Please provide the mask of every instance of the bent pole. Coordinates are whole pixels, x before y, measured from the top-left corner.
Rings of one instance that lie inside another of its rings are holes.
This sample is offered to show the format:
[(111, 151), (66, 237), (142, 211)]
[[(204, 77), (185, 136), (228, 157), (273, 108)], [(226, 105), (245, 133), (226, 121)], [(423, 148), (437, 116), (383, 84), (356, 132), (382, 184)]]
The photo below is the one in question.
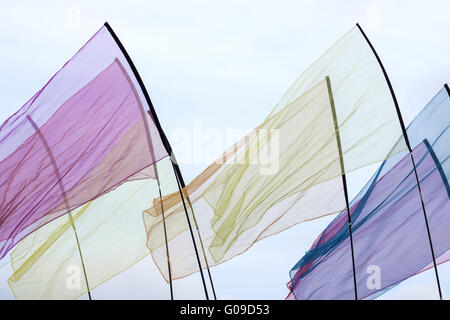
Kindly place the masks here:
[(162, 194), (161, 189), (159, 177), (157, 166), (156, 162), (154, 165), (155, 169), (155, 173), (157, 181), (159, 192), (162, 216), (164, 236), (166, 248), (166, 253), (168, 269), (169, 282), (170, 294), (171, 300), (174, 300), (173, 289), (172, 277), (169, 250), (168, 242), (167, 231), (165, 216), (162, 198)]
[(165, 244), (168, 270), (170, 296), (171, 300), (174, 300), (173, 291), (173, 284), (172, 279), (170, 259), (168, 241), (166, 224), (164, 208), (162, 202), (162, 195), (161, 186), (158, 169), (153, 143), (149, 127), (150, 128), (145, 110), (142, 104), (136, 89), (128, 74), (119, 59), (116, 58), (115, 61), (120, 67), (123, 74), (126, 78), (130, 87), (131, 87), (136, 100), (138, 103), (140, 108), (142, 119), (145, 124), (145, 128), (146, 134), (150, 155), (151, 166), (153, 166), (153, 168), (158, 187), (160, 203), (161, 203), (161, 207), (163, 226)]
[(214, 300), (218, 300), (217, 299), (215, 288), (210, 270), (209, 264), (207, 258), (205, 250), (203, 243), (198, 225), (194, 212), (193, 207), (188, 194), (186, 194), (186, 199), (191, 210), (194, 222), (195, 228), (196, 226), (197, 233), (201, 247), (206, 266), (206, 268), (209, 278)]
[(179, 191), (182, 202), (186, 217), (192, 241), (194, 248), (199, 269), (203, 286), (205, 295), (207, 300), (209, 300), (209, 296), (201, 263), (193, 231), (186, 205), (183, 193), (183, 188), (180, 182), (179, 171), (178, 165), (175, 164), (171, 156), (171, 161), (174, 172), (176, 178)]
[(81, 262), (85, 280), (89, 300), (92, 300), (88, 279), (80, 244), (77, 231), (75, 227), (72, 215), (62, 180), (61, 175), (57, 166), (56, 161), (50, 148), (45, 138), (39, 128), (29, 115), (26, 115), (27, 119), (30, 123), (38, 135), (39, 138), (43, 144), (51, 160), (61, 193), (62, 193), (64, 201), (68, 215), (70, 223), (74, 231), (75, 236), (78, 250)]
[[(209, 264), (207, 258), (205, 250), (198, 225), (197, 221), (196, 220), (195, 215), (191, 201), (187, 191), (186, 192), (185, 196), (189, 207), (192, 213), (193, 220), (195, 225), (201, 248), (205, 262), (206, 268), (210, 282), (211, 287), (214, 299), (215, 300), (217, 300), (215, 288), (210, 270)], [(186, 186), (180, 170), (178, 165), (174, 153), (171, 158), (171, 160), (173, 159), (172, 163), (174, 167), (174, 169), (179, 177), (179, 181), (181, 186), (181, 189), (184, 190)]]
[[(127, 61), (131, 70), (132, 70), (134, 76), (140, 87), (146, 101), (149, 107), (149, 111), (152, 118), (160, 136), (163, 144), (167, 153), (171, 157), (171, 161), (174, 154), (171, 147), (169, 142), (162, 128), (147, 90), (135, 66), (128, 53), (119, 39), (107, 21), (104, 25), (106, 29), (107, 29), (119, 48)], [(184, 187), (184, 182), (180, 171), (178, 165), (174, 164), (172, 160), (172, 165), (174, 170), (183, 204), (188, 221), (192, 239), (193, 239), (193, 243), (196, 253), (197, 259), (199, 263), (199, 270), (201, 274), (206, 297), (208, 299), (209, 299), (201, 265), (199, 259), (197, 248), (192, 230), (189, 219), (182, 192), (182, 188)]]
[(345, 199), (349, 231), (349, 234), (351, 249), (352, 264), (353, 274), (354, 288), (355, 300), (358, 300), (355, 262), (352, 230), (351, 213), (350, 215), (349, 201), (345, 171), (342, 148), (341, 143), (339, 131), (339, 127), (336, 112), (332, 90), (329, 76), (326, 76), (326, 81), (329, 97), (334, 123), (335, 132), (339, 156), (341, 172), (342, 179)]
[[(430, 247), (435, 273), (436, 280), (439, 294), (440, 300), (442, 300), (442, 294), (439, 277), (433, 245), (430, 231), (425, 207), (422, 194), (420, 183), (417, 172), (415, 162), (413, 155), (412, 150), (406, 130), (399, 106), (392, 85), (385, 69), (375, 49), (361, 27), (358, 23), (356, 25), (367, 42), (377, 60), (380, 67), (383, 73), (388, 86), (396, 109), (397, 115), (402, 131), (403, 136), (408, 148), (412, 163), (418, 188), (423, 213), (429, 241)], [(448, 85), (446, 88), (448, 89)]]

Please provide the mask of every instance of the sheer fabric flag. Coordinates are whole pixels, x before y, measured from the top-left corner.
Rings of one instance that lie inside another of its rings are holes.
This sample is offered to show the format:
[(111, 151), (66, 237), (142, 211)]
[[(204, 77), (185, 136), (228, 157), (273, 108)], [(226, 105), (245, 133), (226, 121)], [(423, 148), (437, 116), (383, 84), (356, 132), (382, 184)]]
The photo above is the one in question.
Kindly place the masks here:
[[(6, 241), (3, 254), (19, 240), (24, 237), (11, 254), (11, 265), (14, 272), (8, 282), (17, 299), (75, 299), (88, 291), (84, 280), (80, 256), (71, 221), (65, 213), (71, 211), (75, 228), (79, 239), (90, 289), (94, 288), (135, 264), (149, 253), (146, 247), (146, 235), (142, 223), (142, 211), (150, 205), (155, 197), (159, 197), (157, 177), (164, 195), (176, 191), (176, 183), (166, 149), (151, 113), (146, 111), (150, 107), (132, 69), (108, 28), (104, 25), (77, 53), (29, 102), (3, 124), (0, 131), (0, 149), (10, 151), (0, 163), (11, 163), (12, 176), (2, 175), (4, 192), (2, 214), (13, 227), (14, 219), (23, 219), (9, 234), (4, 223), (0, 230)], [(33, 197), (25, 193), (24, 188), (31, 189), (27, 184), (35, 186)], [(13, 161), (21, 151), (23, 155), (21, 163)], [(21, 216), (24, 210), (33, 205), (35, 209)], [(41, 183), (27, 179), (26, 172)], [(6, 203), (7, 196), (12, 196), (14, 202)], [(167, 257), (166, 265), (161, 267), (167, 273)], [(21, 195), (13, 198), (13, 192)], [(61, 179), (56, 178), (59, 171)]]
[[(393, 100), (381, 69), (369, 46), (359, 30), (355, 27), (309, 67), (291, 87), (264, 123), (235, 145), (187, 186), (184, 191), (191, 201), (199, 232), (206, 249), (205, 258), (209, 265), (216, 265), (246, 251), (255, 242), (284, 230), (298, 223), (335, 213), (345, 208), (341, 174), (377, 162), (384, 160), (401, 133)], [(181, 221), (181, 206), (179, 196), (175, 194), (163, 199), (163, 206), (169, 213), (168, 219), (173, 219), (170, 241), (175, 279), (196, 272), (195, 266), (183, 263), (183, 247), (186, 237), (186, 229), (176, 228), (176, 221)], [(146, 221), (146, 227), (149, 235), (148, 244), (158, 265), (159, 248), (151, 235), (160, 233), (161, 227)], [(279, 152), (268, 157), (256, 158), (260, 154), (267, 154), (275, 141), (276, 131), (280, 143), (274, 144)], [(144, 215), (144, 219), (158, 215), (160, 204), (156, 203)], [(393, 154), (406, 150), (406, 145), (402, 139)], [(318, 116), (319, 110), (327, 110), (326, 121)], [(341, 152), (337, 149), (336, 140), (337, 131), (340, 136)], [(334, 98), (335, 120), (331, 111), (330, 98)], [(324, 95), (322, 101), (316, 99), (315, 91)], [(289, 121), (291, 114), (295, 114), (297, 123)], [(251, 164), (253, 159), (260, 160), (259, 167)], [(338, 159), (341, 155), (345, 168), (340, 167)], [(330, 81), (330, 89), (325, 87), (326, 76)], [(329, 195), (325, 200), (323, 194)]]
[[(156, 179), (141, 179), (126, 182), (102, 196), (73, 211), (73, 218), (80, 241), (90, 288), (92, 290), (129, 268), (150, 254), (146, 245), (146, 234), (142, 224), (142, 211), (151, 204), (154, 198), (160, 197)], [(82, 268), (73, 231), (68, 216), (64, 215), (54, 220), (22, 240), (11, 253), (11, 264), (13, 273), (8, 281), (11, 289), (17, 299), (75, 299), (88, 292), (83, 278)], [(165, 158), (156, 164), (161, 182), (162, 191), (167, 194), (176, 190), (176, 183), (169, 159)], [(155, 295), (160, 298), (168, 298), (168, 290)], [(167, 259), (161, 266), (163, 272), (167, 272)], [(193, 256), (192, 248), (188, 248), (188, 255)], [(144, 284), (151, 287), (152, 282)], [(96, 290), (91, 293), (96, 297)]]
[[(241, 145), (237, 152), (223, 154), (229, 164), (225, 171), (215, 171), (219, 167), (210, 166), (206, 172), (218, 183), (210, 184), (202, 184), (189, 195), (195, 215), (191, 218), (203, 232), (200, 235), (203, 245), (210, 247), (205, 252), (207, 261), (211, 264), (232, 257), (249, 246), (261, 236), (267, 228), (289, 210), (293, 210), (303, 218), (315, 218), (317, 214), (324, 215), (341, 210), (345, 205), (340, 175), (339, 156), (327, 84), (325, 80), (280, 112), (263, 123), (254, 134), (250, 134)], [(162, 201), (166, 216), (173, 278), (177, 278), (196, 271), (194, 265), (186, 264), (186, 253), (189, 246), (187, 227), (184, 223), (184, 209), (179, 200), (179, 194), (174, 194)], [(158, 260), (164, 257), (164, 243), (154, 239), (162, 239), (163, 225), (153, 223), (153, 219), (159, 215), (160, 208), (159, 199), (155, 199), (155, 207), (143, 213), (148, 233), (148, 245), (158, 266), (164, 262)], [(233, 184), (236, 176), (253, 181), (253, 185), (245, 190), (238, 188), (227, 194), (221, 193), (221, 189), (214, 189), (219, 184)], [(221, 217), (213, 215), (212, 203), (218, 204), (239, 201), (232, 199), (241, 197), (243, 191), (247, 197), (238, 205), (225, 207), (232, 212)], [(311, 201), (326, 189), (330, 200), (314, 206)], [(266, 148), (279, 149), (279, 156), (270, 158)], [(234, 228), (232, 219), (240, 219), (240, 229)], [(260, 154), (264, 152), (270, 162), (262, 160)], [(277, 174), (267, 173), (275, 167)], [(212, 221), (217, 227), (207, 227)], [(188, 189), (198, 183), (195, 179)], [(305, 153), (291, 152), (300, 149)], [(304, 139), (304, 135), (315, 139)], [(238, 216), (238, 212), (244, 212), (243, 216)], [(271, 207), (279, 202), (275, 209)], [(313, 205), (316, 211), (311, 210)]]
[[(358, 294), (360, 298), (372, 298), (378, 296), (404, 280), (434, 266), (417, 184), (409, 154), (402, 153), (385, 161), (367, 185), (352, 202), (351, 208), (353, 240)], [(450, 126), (450, 98), (443, 88), (415, 119), (407, 129), (410, 142), (414, 147), (413, 152), (425, 207), (435, 255), (439, 264), (448, 260), (448, 251), (450, 247), (450, 237), (447, 231), (450, 220), (450, 190), (448, 182), (450, 171), (449, 160)], [(290, 294), (288, 299), (354, 299), (353, 273), (351, 263), (351, 253), (346, 212), (341, 212), (321, 234), (310, 249), (291, 271)]]
[[(0, 184), (0, 257), (4, 256), (22, 238), (70, 210), (78, 207), (113, 189), (125, 181), (142, 178), (136, 174), (144, 172), (147, 178), (155, 178), (151, 166), (167, 154), (153, 120), (146, 114), (147, 102), (125, 58), (107, 29), (103, 27), (51, 79), (46, 85), (0, 127), (0, 169), (2, 173)], [(69, 209), (64, 202), (64, 196), (58, 184), (62, 185), (66, 193)], [(48, 145), (50, 152), (44, 147), (44, 140)], [(60, 178), (55, 171), (59, 171)]]
[[(303, 72), (303, 73), (287, 91), (274, 109), (271, 114), (279, 111), (292, 101), (296, 99), (319, 81), (328, 76), (330, 78), (339, 130), (345, 167), (345, 173), (385, 159), (401, 133), (401, 129), (395, 109), (395, 105), (383, 73), (370, 47), (357, 26), (349, 31)], [(408, 149), (403, 141), (398, 144), (399, 151)]]

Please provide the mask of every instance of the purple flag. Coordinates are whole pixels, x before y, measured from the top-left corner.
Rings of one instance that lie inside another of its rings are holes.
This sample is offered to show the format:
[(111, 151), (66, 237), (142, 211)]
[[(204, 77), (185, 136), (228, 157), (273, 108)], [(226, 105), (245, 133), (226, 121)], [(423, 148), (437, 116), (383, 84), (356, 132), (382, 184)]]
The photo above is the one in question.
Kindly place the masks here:
[[(433, 266), (432, 254), (413, 165), (409, 154), (402, 154), (386, 160), (363, 190), (352, 203), (350, 210), (352, 221), (356, 282), (359, 299), (376, 297), (402, 281)], [(447, 252), (450, 248), (450, 234), (447, 229), (450, 224), (450, 192), (448, 177), (450, 172), (449, 157), (450, 134), (449, 130), (450, 102), (448, 94), (444, 89), (440, 91), (407, 129), (408, 135), (415, 146), (413, 153), (435, 254), (438, 263), (445, 262), (448, 258)], [(352, 261), (347, 218), (347, 212), (341, 212), (318, 238), (310, 249), (291, 271), (290, 294), (287, 299), (354, 299), (354, 289)]]
[[(77, 207), (102, 195), (128, 179), (155, 178), (151, 165), (168, 155), (153, 119), (147, 113), (149, 106), (142, 90), (127, 60), (107, 28), (103, 26), (54, 77), (17, 112), (0, 126), (0, 257), (4, 256), (17, 242), (41, 226)], [(67, 207), (62, 189), (66, 192)]]

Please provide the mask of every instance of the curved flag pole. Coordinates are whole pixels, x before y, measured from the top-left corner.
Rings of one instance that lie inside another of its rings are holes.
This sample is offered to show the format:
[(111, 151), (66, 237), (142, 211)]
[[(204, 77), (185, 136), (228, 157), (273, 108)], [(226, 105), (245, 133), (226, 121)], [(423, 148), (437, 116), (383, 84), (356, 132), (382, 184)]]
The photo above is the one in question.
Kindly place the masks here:
[(170, 288), (170, 292), (171, 300), (174, 300), (173, 293), (172, 277), (171, 270), (171, 265), (170, 260), (168, 243), (167, 230), (166, 226), (165, 215), (162, 200), (162, 195), (159, 178), (158, 171), (156, 167), (156, 162), (155, 165), (155, 174), (157, 178), (159, 193), (161, 203), (161, 207), (163, 223), (164, 234), (166, 246), (166, 253), (167, 257), (168, 271)]
[[(193, 218), (199, 240), (204, 258), (208, 275), (210, 280), (210, 283), (214, 299), (215, 300), (217, 300), (215, 289), (212, 279), (208, 262), (206, 255), (205, 250), (201, 236), (197, 221), (196, 220), (195, 216), (193, 213)], [(192, 204), (189, 197), (187, 193), (186, 194), (186, 199), (190, 208), (192, 213), (194, 212), (193, 209)], [(181, 182), (184, 184), (184, 181)]]
[(135, 98), (139, 105), (141, 113), (142, 118), (145, 124), (145, 128), (147, 139), (149, 149), (154, 172), (158, 187), (161, 206), (164, 236), (166, 248), (167, 263), (168, 267), (169, 282), (170, 294), (171, 300), (174, 300), (173, 291), (173, 287), (171, 269), (169, 250), (167, 232), (165, 216), (164, 207), (163, 208), (161, 186), (159, 176), (158, 168), (157, 166), (154, 148), (148, 122), (147, 115), (139, 97), (138, 93), (134, 85), (124, 67), (117, 57), (115, 60), (119, 66), (124, 76), (127, 80), (129, 84), (133, 91)]
[[(398, 118), (402, 131), (403, 136), (407, 145), (413, 166), (417, 184), (419, 193), (426, 226), (434, 267), (435, 273), (439, 294), (440, 300), (442, 300), (442, 295), (439, 277), (432, 240), (425, 208), (418, 176), (416, 168), (415, 162), (409, 140), (399, 106), (392, 86), (390, 80), (384, 67), (378, 55), (373, 46), (359, 24), (357, 23), (356, 25), (369, 45), (376, 58), (383, 73), (386, 81), (388, 85), (396, 110)], [(450, 91), (446, 83), (446, 88), (450, 96)]]
[[(186, 201), (187, 201), (193, 216), (194, 223), (196, 228), (205, 262), (207, 271), (210, 281), (211, 288), (213, 293), (214, 300), (217, 300), (215, 289), (210, 271), (210, 270), (203, 243), (193, 209), (192, 204), (188, 195), (186, 191)], [(181, 186), (180, 193), (182, 198), (183, 204), (185, 207), (184, 199), (184, 195), (181, 190), (185, 190), (185, 183), (182, 176), (174, 154), (172, 154), (171, 159), (173, 167), (176, 173), (177, 179), (179, 179), (179, 182)], [(189, 227), (191, 228), (190, 224), (189, 222)], [(187, 215), (188, 221), (189, 219)], [(198, 263), (200, 264), (199, 260)], [(173, 162), (172, 160), (173, 157)], [(194, 244), (195, 246), (195, 241)]]
[(353, 274), (354, 286), (355, 300), (358, 300), (357, 290), (356, 275), (354, 252), (352, 232), (351, 213), (350, 215), (349, 201), (345, 171), (342, 148), (341, 143), (338, 123), (334, 101), (330, 80), (329, 76), (326, 76), (326, 81), (332, 112), (334, 123), (337, 145), (339, 152), (339, 156), (343, 186), (346, 205), (348, 223), (349, 231), (349, 235), (351, 248), (352, 262)]
[[(107, 29), (118, 46), (122, 53), (126, 59), (143, 93), (150, 110), (149, 110), (162, 141), (163, 144), (167, 152), (171, 157), (172, 166), (176, 177), (179, 189), (180, 195), (182, 199), (184, 208), (192, 239), (194, 248), (196, 254), (197, 260), (205, 294), (207, 300), (209, 300), (208, 292), (206, 286), (203, 273), (202, 267), (200, 261), (199, 255), (196, 244), (186, 206), (184, 200), (182, 189), (185, 187), (181, 172), (177, 164), (172, 160), (173, 152), (168, 140), (161, 126), (158, 118), (152, 103), (150, 97), (140, 76), (134, 64), (126, 50), (115, 33), (107, 21), (103, 24)], [(210, 277), (211, 285), (213, 280)]]
[[(172, 160), (172, 155), (171, 157), (171, 161), (172, 165), (176, 178), (179, 191), (182, 200), (183, 206), (186, 216), (187, 221), (189, 228), (193, 244), (196, 255), (197, 261), (201, 274), (202, 283), (204, 288), (206, 299), (209, 300), (208, 290), (207, 290), (205, 281), (199, 256), (197, 247), (192, 229), (192, 227), (186, 205), (184, 197), (183, 192), (184, 187), (181, 184), (182, 178), (178, 175), (177, 168), (179, 172), (179, 168), (175, 163), (177, 162)], [(184, 180), (183, 183), (184, 185)]]
[(45, 138), (36, 123), (32, 119), (28, 114), (27, 119), (31, 125), (38, 135), (44, 146), (49, 156), (53, 166), (58, 182), (64, 201), (68, 215), (70, 223), (73, 228), (80, 257), (84, 275), (86, 285), (88, 293), (89, 300), (92, 300), (90, 289), (87, 277), (87, 274), (82, 253), (77, 231), (75, 227), (72, 215), (62, 180), (61, 175), (57, 166), (55, 159), (47, 142)]

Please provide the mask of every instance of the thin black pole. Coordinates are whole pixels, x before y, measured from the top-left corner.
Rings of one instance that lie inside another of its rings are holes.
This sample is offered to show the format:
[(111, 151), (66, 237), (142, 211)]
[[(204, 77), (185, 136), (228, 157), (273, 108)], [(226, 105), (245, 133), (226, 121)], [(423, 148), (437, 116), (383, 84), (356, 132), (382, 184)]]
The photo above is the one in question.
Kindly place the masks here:
[[(442, 300), (442, 295), (439, 277), (432, 241), (431, 235), (429, 227), (428, 220), (424, 203), (420, 184), (413, 155), (412, 150), (406, 130), (399, 106), (392, 86), (390, 80), (384, 67), (376, 51), (368, 38), (364, 32), (358, 22), (356, 25), (369, 45), (377, 60), (380, 67), (381, 68), (390, 91), (396, 110), (399, 122), (402, 130), (403, 136), (407, 145), (413, 166), (419, 193), (427, 231), (434, 267), (435, 273), (439, 294), (440, 300)], [(446, 87), (448, 91), (448, 86), (446, 86)]]
[[(164, 236), (166, 249), (167, 264), (168, 268), (169, 284), (170, 294), (171, 300), (174, 300), (173, 289), (173, 284), (171, 267), (167, 231), (165, 215), (163, 203), (161, 187), (158, 169), (157, 167), (157, 163), (155, 160), (154, 149), (151, 137), (149, 130), (149, 126), (147, 122), (147, 119), (144, 112), (142, 114), (144, 120), (146, 124), (146, 132), (149, 144), (149, 148), (151, 153), (151, 157), (155, 174), (155, 179), (156, 177), (159, 192), (159, 196), (160, 200), (163, 225)], [(141, 104), (141, 110), (144, 110)], [(140, 101), (138, 97), (135, 97), (139, 100), (136, 101)]]
[(172, 153), (172, 149), (164, 132), (161, 126), (153, 105), (147, 90), (135, 66), (128, 53), (115, 33), (109, 24), (105, 21), (104, 25), (110, 33), (112, 37), (115, 41), (128, 63), (139, 85), (149, 107), (150, 112), (154, 122), (162, 141), (165, 148), (168, 154), (171, 155)]
[(194, 222), (201, 247), (206, 266), (207, 271), (211, 286), (214, 299), (214, 300), (218, 300), (217, 299), (216, 293), (210, 270), (209, 264), (207, 259), (205, 250), (201, 236), (197, 221), (196, 220), (192, 205), (190, 199), (189, 195), (187, 193), (186, 198), (186, 199), (190, 208), (192, 212)]
[(138, 102), (141, 113), (142, 118), (145, 124), (145, 128), (150, 155), (151, 165), (153, 165), (154, 172), (158, 187), (160, 200), (161, 204), (163, 225), (165, 243), (166, 247), (166, 252), (168, 268), (170, 296), (173, 301), (173, 286), (172, 281), (170, 259), (166, 225), (165, 216), (164, 210), (162, 202), (162, 194), (160, 181), (156, 158), (152, 141), (149, 124), (147, 118), (147, 114), (140, 100), (139, 96), (135, 87), (124, 67), (118, 58), (116, 58), (115, 61), (119, 66), (123, 74), (126, 78), (135, 96), (137, 102)]
[[(206, 257), (205, 248), (203, 245), (202, 237), (201, 237), (199, 228), (198, 227), (197, 220), (195, 217), (194, 209), (192, 208), (192, 204), (188, 194), (186, 194), (186, 199), (190, 208), (191, 208), (192, 214), (193, 219), (194, 217), (194, 221), (200, 243), (201, 249), (202, 247), (203, 257), (205, 258), (206, 270), (208, 272), (209, 282), (211, 285), (212, 293), (213, 291), (214, 300), (217, 300), (216, 292), (209, 267), (208, 260)], [(181, 188), (183, 189), (186, 188), (183, 177), (181, 174), (180, 168), (178, 165), (176, 160), (171, 162), (180, 179)], [(175, 159), (175, 155), (174, 154), (171, 158)]]
[[(213, 281), (205, 251), (203, 243), (198, 225), (196, 220), (195, 215), (191, 201), (189, 196), (186, 192), (186, 199), (191, 210), (197, 232), (199, 239), (202, 251), (206, 266), (206, 268), (210, 282), (214, 298), (214, 300), (217, 300), (215, 289)], [(180, 176), (180, 180), (181, 188), (185, 190), (185, 183), (182, 176), (178, 165), (174, 156), (173, 155), (173, 159), (175, 159), (172, 163), (173, 164), (175, 169)]]
[(171, 158), (171, 160), (172, 166), (175, 174), (179, 191), (182, 201), (186, 217), (190, 232), (193, 244), (200, 273), (203, 286), (205, 294), (207, 300), (209, 300), (208, 290), (207, 289), (203, 272), (196, 243), (192, 229), (192, 227), (187, 209), (185, 202), (180, 180), (176, 167), (178, 167)]
[(352, 227), (350, 210), (349, 205), (349, 201), (345, 171), (342, 148), (341, 143), (339, 131), (339, 127), (336, 113), (333, 95), (329, 76), (326, 76), (326, 80), (332, 113), (334, 121), (334, 125), (336, 137), (337, 145), (339, 152), (339, 156), (341, 172), (342, 179), (345, 199), (349, 231), (349, 235), (351, 247), (352, 265), (353, 270), (354, 292), (355, 296), (355, 300), (358, 300), (355, 263), (354, 250), (352, 231)]
[[(135, 66), (128, 53), (119, 39), (107, 21), (103, 24), (109, 32), (124, 56), (128, 63), (139, 85), (149, 107), (149, 110), (167, 153), (171, 156), (175, 155), (174, 154), (171, 147), (169, 142), (161, 126), (153, 105), (147, 90)], [(182, 189), (185, 187), (183, 178), (180, 170), (178, 166), (172, 162), (172, 165), (177, 179), (177, 183), (182, 185)], [(207, 291), (202, 271), (201, 264), (199, 265), (207, 300), (208, 298)], [(192, 230), (191, 225), (189, 224), (191, 231), (191, 236), (194, 242), (193, 243), (195, 250), (196, 246)], [(185, 206), (183, 195), (179, 184), (180, 194), (183, 201), (183, 205)], [(186, 215), (189, 221), (186, 206), (185, 208)], [(198, 253), (196, 249), (197, 258), (199, 262)]]
[(38, 135), (44, 146), (49, 156), (53, 166), (58, 182), (64, 201), (68, 214), (69, 220), (74, 231), (75, 236), (83, 271), (88, 294), (89, 300), (92, 300), (90, 289), (88, 281), (86, 269), (77, 232), (74, 223), (70, 208), (66, 194), (64, 186), (62, 182), (61, 176), (54, 157), (48, 144), (45, 138), (37, 125), (29, 115), (26, 115), (27, 119), (30, 123)]
[(154, 164), (155, 168), (155, 173), (156, 173), (159, 192), (160, 198), (161, 207), (163, 224), (164, 233), (166, 248), (166, 252), (168, 268), (169, 283), (170, 287), (170, 292), (171, 300), (174, 300), (173, 291), (172, 277), (170, 260), (168, 243), (167, 230), (166, 226), (165, 215), (163, 206), (162, 195), (159, 179), (156, 167), (157, 163)]
[[(171, 300), (174, 300), (173, 289), (173, 284), (170, 259), (166, 224), (165, 215), (163, 204), (161, 187), (158, 169), (157, 167), (157, 163), (155, 160), (154, 149), (149, 128), (145, 114), (145, 111), (142, 114), (144, 120), (146, 124), (146, 131), (147, 137), (149, 144), (149, 149), (151, 154), (151, 158), (153, 165), (155, 176), (157, 182), (161, 207), (163, 226), (164, 235), (166, 250), (167, 264), (168, 268), (169, 284), (170, 294)], [(140, 101), (138, 97), (135, 97), (139, 100), (136, 101)], [(142, 105), (141, 106), (141, 110), (143, 111)]]
[(449, 96), (450, 98), (450, 91), (449, 87), (447, 83), (445, 83), (444, 86), (446, 89)]

